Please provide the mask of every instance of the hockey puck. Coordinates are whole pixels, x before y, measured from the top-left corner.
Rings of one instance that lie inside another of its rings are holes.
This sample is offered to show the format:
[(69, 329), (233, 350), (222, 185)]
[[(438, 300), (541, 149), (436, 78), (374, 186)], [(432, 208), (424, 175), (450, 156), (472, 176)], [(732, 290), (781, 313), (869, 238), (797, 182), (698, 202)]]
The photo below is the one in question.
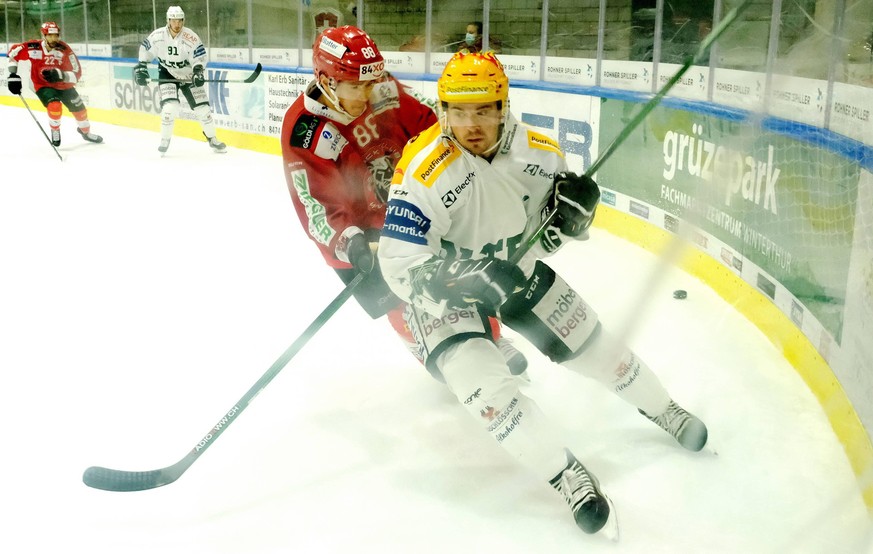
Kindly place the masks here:
[(678, 289), (673, 292), (673, 298), (676, 299), (684, 299), (688, 296), (686, 291), (681, 289)]

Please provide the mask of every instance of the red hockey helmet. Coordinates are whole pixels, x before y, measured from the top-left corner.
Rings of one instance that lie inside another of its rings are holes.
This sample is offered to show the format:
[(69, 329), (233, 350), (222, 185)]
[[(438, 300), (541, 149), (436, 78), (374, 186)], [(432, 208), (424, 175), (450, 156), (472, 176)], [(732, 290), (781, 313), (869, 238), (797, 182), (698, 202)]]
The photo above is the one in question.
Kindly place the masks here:
[(60, 30), (58, 25), (54, 22), (49, 21), (42, 24), (41, 27), (41, 33), (45, 36), (51, 34), (55, 34), (60, 35)]
[(385, 65), (384, 60), (375, 43), (364, 31), (352, 26), (335, 27), (326, 29), (317, 37), (313, 46), (313, 63), (316, 80), (323, 74), (337, 81), (371, 81), (380, 79), (383, 75)]

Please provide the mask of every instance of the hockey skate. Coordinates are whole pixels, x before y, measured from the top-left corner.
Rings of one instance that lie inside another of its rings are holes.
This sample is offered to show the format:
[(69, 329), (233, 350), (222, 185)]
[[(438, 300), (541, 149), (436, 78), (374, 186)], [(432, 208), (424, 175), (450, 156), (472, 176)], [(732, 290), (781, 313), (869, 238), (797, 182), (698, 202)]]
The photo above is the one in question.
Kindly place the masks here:
[(514, 347), (511, 340), (502, 336), (497, 339), (496, 343), (508, 366), (512, 374), (521, 378), (529, 382), (530, 379), (526, 371), (527, 363), (525, 356)]
[(222, 153), (226, 152), (226, 144), (218, 140), (217, 137), (207, 137), (209, 146), (217, 153)]
[(556, 476), (550, 480), (550, 485), (561, 494), (570, 507), (577, 525), (586, 533), (593, 534), (601, 530), (606, 524), (609, 519), (611, 510), (609, 500), (600, 492), (597, 479), (568, 451), (566, 453), (568, 461), (567, 466)]
[(671, 400), (666, 411), (658, 416), (651, 416), (639, 409), (640, 413), (653, 422), (676, 439), (682, 447), (695, 452), (700, 451), (705, 446), (708, 436), (707, 428), (701, 420)]
[(77, 128), (77, 130), (84, 140), (94, 143), (102, 143), (103, 141), (102, 136), (92, 133), (88, 132), (84, 132), (80, 129)]
[(60, 129), (56, 129), (52, 128), (51, 131), (51, 142), (53, 146), (57, 147), (61, 145), (61, 138)]
[(158, 151), (162, 154), (166, 153), (169, 147), (170, 143), (170, 139), (162, 139), (160, 144), (158, 148)]

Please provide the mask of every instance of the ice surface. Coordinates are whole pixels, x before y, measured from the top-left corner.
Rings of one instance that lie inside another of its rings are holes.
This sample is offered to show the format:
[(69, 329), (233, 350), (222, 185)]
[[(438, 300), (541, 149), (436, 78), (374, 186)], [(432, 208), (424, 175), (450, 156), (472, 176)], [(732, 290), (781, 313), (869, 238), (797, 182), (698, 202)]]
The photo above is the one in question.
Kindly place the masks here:
[[(159, 158), (157, 133), (93, 123), (105, 144), (86, 144), (75, 132), (72, 118), (63, 119), (65, 162), (59, 162), (25, 110), (4, 105), (0, 197), (0, 386), (4, 403), (0, 497), (4, 508), (0, 552), (178, 553), (395, 552), (869, 553), (870, 525), (849, 464), (822, 411), (807, 387), (764, 336), (698, 280), (671, 269), (638, 315), (642, 322), (632, 344), (662, 378), (676, 400), (707, 422), (718, 456), (686, 453), (647, 420), (600, 387), (551, 364), (519, 339), (515, 342), (530, 358), (531, 394), (560, 426), (569, 446), (597, 476), (617, 507), (621, 524), (620, 544), (579, 532), (561, 498), (518, 467), (406, 352), (384, 320), (372, 322), (354, 302), (343, 307), (180, 481), (162, 488), (138, 493), (108, 493), (83, 486), (81, 472), (91, 464), (129, 470), (157, 469), (175, 462), (192, 448), (342, 288), (304, 236), (292, 208), (278, 157), (236, 149), (216, 156), (205, 142), (176, 137), (166, 158)], [(572, 244), (552, 260), (557, 268), (597, 308), (606, 324), (620, 327), (655, 258), (638, 248), (595, 228), (590, 242)], [(685, 301), (671, 298), (677, 288), (689, 291)]]

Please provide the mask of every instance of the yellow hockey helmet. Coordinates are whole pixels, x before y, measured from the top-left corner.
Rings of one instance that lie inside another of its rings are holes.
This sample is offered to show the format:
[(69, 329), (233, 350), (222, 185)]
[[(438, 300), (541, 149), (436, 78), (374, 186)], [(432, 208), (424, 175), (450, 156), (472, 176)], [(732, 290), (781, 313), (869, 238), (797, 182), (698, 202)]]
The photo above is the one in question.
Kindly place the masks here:
[(462, 50), (454, 55), (448, 62), (437, 82), (438, 90), (438, 97), (441, 102), (477, 103), (494, 102), (501, 102), (501, 106), (505, 107), (507, 102), (509, 82), (502, 65), (492, 51), (471, 53)]

